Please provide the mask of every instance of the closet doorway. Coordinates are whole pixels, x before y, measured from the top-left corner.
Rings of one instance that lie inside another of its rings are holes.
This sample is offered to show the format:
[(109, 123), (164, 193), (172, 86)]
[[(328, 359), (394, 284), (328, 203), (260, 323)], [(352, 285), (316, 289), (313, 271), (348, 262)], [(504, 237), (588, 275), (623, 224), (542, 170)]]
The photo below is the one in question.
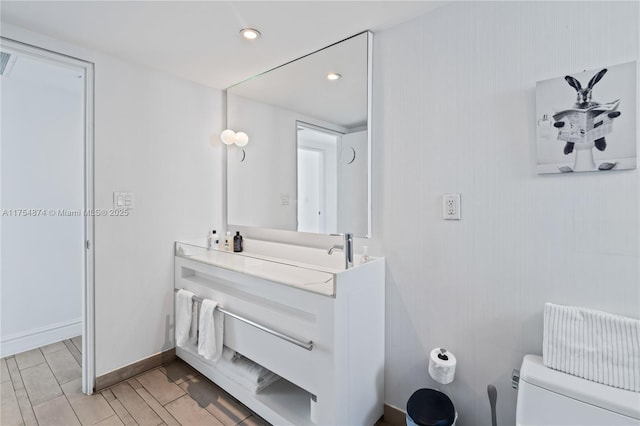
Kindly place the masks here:
[(16, 41), (0, 38), (1, 146), (0, 154), (1, 168), (1, 286), (0, 358), (81, 336), (82, 391), (88, 394), (93, 391), (95, 376), (94, 339), (94, 258), (93, 145), (93, 64)]

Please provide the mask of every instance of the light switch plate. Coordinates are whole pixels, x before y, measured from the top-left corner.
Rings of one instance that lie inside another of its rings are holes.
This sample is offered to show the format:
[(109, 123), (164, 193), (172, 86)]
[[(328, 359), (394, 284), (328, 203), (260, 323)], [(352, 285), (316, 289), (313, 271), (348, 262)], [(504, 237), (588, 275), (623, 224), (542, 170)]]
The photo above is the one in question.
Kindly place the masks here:
[(134, 208), (134, 194), (131, 192), (113, 192), (113, 207), (116, 209), (124, 209), (128, 210)]

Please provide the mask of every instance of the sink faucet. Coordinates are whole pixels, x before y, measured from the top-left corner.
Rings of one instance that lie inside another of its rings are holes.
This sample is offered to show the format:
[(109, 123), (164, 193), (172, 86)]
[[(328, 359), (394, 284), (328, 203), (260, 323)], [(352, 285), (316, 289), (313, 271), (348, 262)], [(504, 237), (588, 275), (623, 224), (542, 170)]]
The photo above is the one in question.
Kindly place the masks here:
[(345, 269), (353, 268), (353, 235), (350, 233), (346, 233), (344, 234), (330, 234), (333, 236), (338, 236), (343, 237), (344, 244), (340, 245), (332, 245), (328, 250), (328, 254), (331, 255), (334, 250), (342, 250), (345, 255)]

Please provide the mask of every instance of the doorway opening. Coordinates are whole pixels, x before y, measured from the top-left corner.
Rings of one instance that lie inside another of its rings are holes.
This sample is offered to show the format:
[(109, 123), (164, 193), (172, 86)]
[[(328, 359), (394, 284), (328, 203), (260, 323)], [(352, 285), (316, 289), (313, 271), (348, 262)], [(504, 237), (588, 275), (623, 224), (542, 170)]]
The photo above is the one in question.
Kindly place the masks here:
[(1, 295), (0, 356), (4, 357), (81, 336), (82, 391), (89, 394), (93, 392), (95, 377), (94, 331), (94, 274), (93, 105), (93, 64), (2, 37), (0, 41), (1, 131), (1, 239), (0, 249), (2, 290)]
[(315, 233), (336, 233), (338, 221), (338, 157), (340, 150), (341, 134), (331, 130), (298, 121), (297, 126), (297, 231)]

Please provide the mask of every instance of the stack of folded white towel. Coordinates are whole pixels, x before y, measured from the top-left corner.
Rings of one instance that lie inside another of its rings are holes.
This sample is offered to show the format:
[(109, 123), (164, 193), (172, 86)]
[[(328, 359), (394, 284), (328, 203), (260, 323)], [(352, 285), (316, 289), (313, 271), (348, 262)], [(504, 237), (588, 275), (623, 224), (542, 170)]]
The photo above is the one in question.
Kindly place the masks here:
[(548, 367), (600, 383), (640, 393), (640, 320), (579, 307), (565, 306), (546, 303), (544, 310), (543, 363)]
[(234, 351), (224, 346), (222, 356), (216, 365), (219, 371), (229, 379), (239, 384), (252, 393), (256, 394), (272, 384), (278, 381), (281, 377), (271, 371), (248, 359)]
[(198, 317), (197, 305), (193, 303), (194, 293), (181, 289), (176, 294), (176, 324), (175, 328), (176, 346), (192, 350), (211, 362), (220, 373), (255, 394), (279, 380), (279, 376), (228, 348), (223, 347), (224, 334), (224, 314), (216, 309), (218, 303), (208, 299), (204, 299), (201, 304)]

